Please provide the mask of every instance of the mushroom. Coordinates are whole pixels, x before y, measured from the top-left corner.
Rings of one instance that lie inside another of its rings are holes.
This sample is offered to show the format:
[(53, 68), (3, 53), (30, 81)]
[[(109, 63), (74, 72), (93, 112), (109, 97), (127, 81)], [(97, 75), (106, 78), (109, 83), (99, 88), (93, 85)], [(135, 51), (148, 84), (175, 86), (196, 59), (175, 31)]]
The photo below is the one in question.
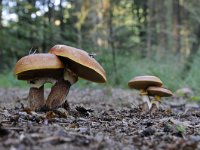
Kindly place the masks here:
[(153, 96), (154, 98), (154, 100), (152, 100), (152, 106), (150, 112), (152, 115), (156, 113), (158, 110), (159, 106), (161, 102), (161, 97), (169, 97), (173, 95), (173, 94), (169, 89), (162, 87), (158, 87), (152, 86), (147, 88), (147, 92), (149, 96)]
[(135, 77), (128, 82), (128, 86), (131, 88), (138, 90), (140, 90), (140, 94), (142, 97), (143, 102), (142, 107), (142, 112), (146, 112), (145, 113), (149, 111), (151, 107), (151, 103), (149, 99), (148, 94), (146, 90), (149, 86), (157, 86), (159, 87), (163, 85), (162, 81), (158, 78), (159, 77), (146, 75), (144, 76), (139, 76)]
[[(71, 85), (73, 85), (78, 79), (78, 77), (94, 82), (101, 83), (105, 83), (106, 81), (106, 77), (104, 69), (101, 66), (98, 62), (85, 51), (72, 47), (64, 45), (56, 45), (50, 49), (50, 53), (57, 55), (62, 61), (65, 65), (64, 78), (63, 80), (58, 82), (53, 86), (49, 95), (46, 102), (46, 107), (50, 109), (54, 109), (62, 105), (65, 101), (65, 99), (69, 91)], [(62, 93), (64, 94), (60, 94), (60, 92)], [(64, 90), (64, 92), (61, 91)]]
[(43, 106), (45, 104), (44, 93), (44, 84), (47, 82), (51, 82), (49, 83), (55, 84), (57, 79), (59, 79), (63, 76), (64, 66), (63, 64), (56, 55), (52, 54), (46, 54), (40, 53), (42, 54), (31, 54), (27, 56), (22, 57), (16, 64), (14, 72), (15, 74), (19, 80), (26, 80), (30, 86), (29, 94), (28, 95), (28, 99), (29, 105), (32, 110), (40, 110)]
[(179, 89), (174, 93), (178, 96), (182, 96), (187, 98), (192, 97), (194, 93), (193, 93), (192, 89), (188, 87), (184, 87), (184, 88)]

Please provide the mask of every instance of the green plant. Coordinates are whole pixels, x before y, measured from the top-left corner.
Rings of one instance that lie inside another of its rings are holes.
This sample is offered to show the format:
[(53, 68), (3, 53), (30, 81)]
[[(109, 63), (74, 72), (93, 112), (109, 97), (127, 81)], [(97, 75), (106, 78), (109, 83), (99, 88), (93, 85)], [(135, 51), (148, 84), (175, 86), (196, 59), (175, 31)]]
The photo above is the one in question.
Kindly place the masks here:
[(186, 127), (182, 125), (177, 125), (176, 128), (177, 131), (182, 133), (182, 134), (186, 132)]

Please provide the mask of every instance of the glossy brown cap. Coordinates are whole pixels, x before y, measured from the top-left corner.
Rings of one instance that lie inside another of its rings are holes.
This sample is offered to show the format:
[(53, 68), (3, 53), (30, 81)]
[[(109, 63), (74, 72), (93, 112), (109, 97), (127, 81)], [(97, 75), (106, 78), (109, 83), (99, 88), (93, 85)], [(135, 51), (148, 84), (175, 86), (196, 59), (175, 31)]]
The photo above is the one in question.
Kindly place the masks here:
[(33, 54), (26, 56), (22, 57), (16, 64), (14, 72), (19, 80), (30, 80), (35, 78), (46, 77), (54, 78), (58, 78), (63, 75), (64, 65), (56, 55), (52, 54), (45, 54), (41, 53), (39, 54)]
[(152, 87), (154, 86), (147, 88), (147, 92), (149, 96), (154, 96), (165, 97), (169, 97), (173, 95), (173, 94), (169, 89), (162, 87)]
[(60, 56), (61, 60), (75, 73), (80, 77), (85, 79), (88, 80), (99, 83), (103, 83), (106, 82), (106, 75), (104, 70), (100, 64), (86, 52), (82, 50), (68, 46), (64, 45), (56, 45), (50, 49), (50, 53), (55, 54), (58, 56)]
[(150, 86), (156, 86), (160, 87), (164, 84), (162, 82), (158, 77), (154, 76), (144, 75), (146, 76), (139, 76), (135, 77), (128, 82), (128, 86), (131, 88), (133, 88), (139, 90), (146, 89)]

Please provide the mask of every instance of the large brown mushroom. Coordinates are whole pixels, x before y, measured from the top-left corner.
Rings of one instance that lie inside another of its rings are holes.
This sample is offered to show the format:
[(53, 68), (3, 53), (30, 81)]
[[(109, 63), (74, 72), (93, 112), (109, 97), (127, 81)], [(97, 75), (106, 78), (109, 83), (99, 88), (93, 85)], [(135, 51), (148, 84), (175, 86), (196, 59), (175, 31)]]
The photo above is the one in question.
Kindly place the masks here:
[(44, 94), (44, 85), (46, 82), (50, 82), (54, 84), (56, 83), (57, 79), (59, 79), (63, 76), (64, 66), (63, 64), (56, 55), (52, 54), (32, 54), (21, 58), (16, 64), (14, 72), (19, 80), (25, 80), (30, 84), (30, 88), (28, 97), (29, 105), (32, 110), (40, 110), (40, 108), (42, 108), (45, 103)]
[(150, 112), (152, 114), (154, 114), (158, 111), (160, 103), (161, 103), (161, 97), (169, 97), (173, 95), (173, 94), (169, 89), (162, 87), (158, 87), (152, 86), (147, 88), (147, 92), (149, 96), (153, 96), (154, 98), (154, 100), (152, 102), (152, 106)]
[(159, 87), (163, 85), (162, 81), (158, 78), (159, 77), (146, 75), (144, 76), (137, 76), (132, 79), (128, 82), (128, 86), (131, 88), (138, 90), (140, 90), (140, 94), (142, 97), (143, 103), (142, 108), (142, 112), (146, 112), (145, 113), (149, 111), (151, 107), (151, 103), (148, 97), (148, 94), (146, 90), (149, 86), (157, 86)]
[(46, 107), (49, 109), (54, 109), (61, 106), (65, 101), (65, 99), (67, 95), (71, 85), (75, 83), (78, 79), (78, 77), (80, 77), (93, 82), (102, 83), (106, 82), (106, 77), (104, 69), (101, 66), (98, 62), (85, 51), (72, 47), (64, 45), (56, 45), (50, 49), (50, 53), (57, 55), (62, 61), (65, 64), (64, 79), (58, 82), (53, 86), (49, 95), (46, 102)]

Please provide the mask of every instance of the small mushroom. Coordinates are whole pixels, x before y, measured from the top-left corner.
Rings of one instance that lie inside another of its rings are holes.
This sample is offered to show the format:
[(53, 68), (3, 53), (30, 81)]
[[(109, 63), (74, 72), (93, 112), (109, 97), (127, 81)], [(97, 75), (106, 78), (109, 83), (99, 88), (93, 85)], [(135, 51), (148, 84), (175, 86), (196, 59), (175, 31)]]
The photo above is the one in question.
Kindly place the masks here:
[(174, 93), (178, 96), (180, 96), (188, 98), (193, 96), (194, 93), (193, 93), (192, 89), (188, 87), (184, 87), (184, 88), (179, 89)]
[(152, 102), (152, 106), (150, 112), (152, 115), (156, 113), (158, 111), (160, 103), (161, 103), (161, 97), (169, 97), (173, 95), (173, 94), (169, 89), (162, 87), (156, 87), (152, 86), (147, 88), (147, 92), (149, 96), (153, 96), (154, 98), (154, 100)]
[(139, 76), (135, 77), (128, 82), (128, 86), (131, 88), (138, 90), (140, 90), (140, 94), (142, 97), (143, 102), (142, 107), (142, 112), (146, 112), (145, 113), (149, 111), (151, 107), (151, 103), (149, 99), (148, 94), (146, 90), (149, 86), (156, 86), (160, 87), (164, 84), (162, 82), (158, 77), (154, 76), (144, 75), (146, 76)]
[(26, 80), (30, 86), (29, 94), (28, 97), (29, 105), (32, 110), (40, 110), (43, 106), (45, 104), (44, 93), (44, 84), (47, 82), (51, 82), (49, 83), (55, 84), (57, 79), (59, 79), (63, 76), (64, 66), (63, 64), (56, 55), (52, 54), (44, 54), (40, 53), (42, 54), (33, 54), (23, 57), (16, 63), (15, 70), (14, 69), (15, 74), (19, 80)]
[(101, 83), (105, 83), (106, 81), (106, 77), (104, 69), (101, 66), (98, 62), (85, 51), (72, 47), (64, 45), (56, 45), (50, 49), (50, 53), (57, 55), (62, 61), (65, 65), (64, 78), (63, 80), (58, 82), (53, 86), (49, 95), (46, 102), (46, 107), (50, 109), (54, 109), (60, 107), (65, 101), (65, 99), (69, 91), (71, 85), (73, 85), (78, 79), (78, 77), (94, 82)]

